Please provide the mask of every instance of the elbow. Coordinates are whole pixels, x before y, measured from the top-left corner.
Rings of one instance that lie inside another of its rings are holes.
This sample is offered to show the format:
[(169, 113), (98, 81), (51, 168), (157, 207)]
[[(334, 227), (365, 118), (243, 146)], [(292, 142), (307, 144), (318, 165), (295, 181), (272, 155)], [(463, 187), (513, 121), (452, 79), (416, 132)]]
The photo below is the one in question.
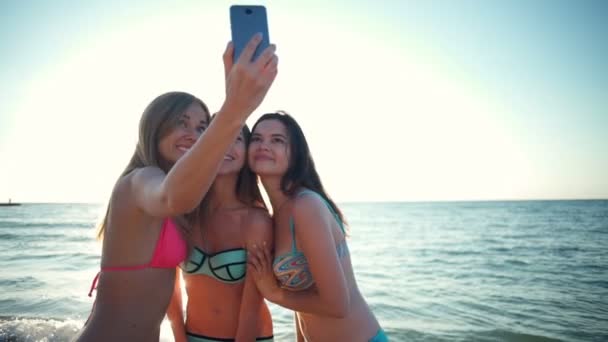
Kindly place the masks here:
[(180, 196), (171, 195), (167, 194), (167, 195), (163, 196), (162, 201), (164, 205), (167, 210), (167, 216), (176, 216), (191, 212), (198, 206), (199, 202), (193, 200), (189, 200), (185, 199)]

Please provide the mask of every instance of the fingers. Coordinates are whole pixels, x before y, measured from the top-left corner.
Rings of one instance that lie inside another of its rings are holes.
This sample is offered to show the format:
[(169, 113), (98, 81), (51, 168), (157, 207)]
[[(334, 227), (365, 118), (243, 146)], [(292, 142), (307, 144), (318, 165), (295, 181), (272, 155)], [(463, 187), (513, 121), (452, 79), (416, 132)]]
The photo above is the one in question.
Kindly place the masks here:
[(247, 264), (247, 268), (246, 272), (253, 275), (254, 280), (257, 282), (258, 278), (259, 278), (258, 273), (255, 267), (252, 263), (248, 262)]
[(223, 56), (226, 81), (226, 99), (222, 108), (230, 108), (232, 113), (240, 118), (242, 116), (246, 118), (259, 106), (276, 78), (278, 70), (278, 58), (275, 53), (276, 47), (274, 44), (267, 47), (256, 61), (251, 61), (252, 57), (262, 40), (262, 34), (256, 33), (247, 44), (236, 61), (233, 56), (235, 51), (233, 43), (228, 43)]
[(248, 251), (248, 263), (259, 275), (263, 275), (271, 271), (272, 260), (271, 257), (271, 253), (265, 241), (263, 244), (261, 248), (254, 244), (251, 249), (251, 251)]
[(263, 243), (263, 249), (264, 259), (266, 263), (267, 266), (270, 266), (272, 263), (271, 254), (269, 249), (265, 241)]
[(276, 46), (275, 44), (271, 44), (266, 48), (254, 63), (254, 67), (258, 70), (262, 70), (271, 60), (275, 54), (276, 50)]
[(256, 33), (253, 37), (247, 44), (243, 50), (236, 63), (243, 64), (243, 63), (247, 64), (250, 63), (254, 54), (256, 49), (262, 40), (262, 34), (260, 33)]
[(256, 252), (256, 247), (255, 244), (253, 248), (255, 250), (251, 251), (248, 251), (248, 264), (252, 266), (256, 273), (261, 273), (262, 263), (259, 259)]
[(273, 55), (272, 57), (265, 66), (265, 70), (270, 70), (277, 69), (279, 60), (277, 55)]
[(256, 245), (254, 245), (257, 260), (260, 266), (260, 272), (264, 274), (267, 270), (267, 261), (264, 254), (264, 249), (260, 248)]
[(232, 42), (230, 40), (227, 45), (225, 51), (223, 55), (224, 68), (225, 72), (225, 78), (227, 78), (231, 70), (234, 63), (233, 58), (234, 50), (234, 46)]
[(278, 73), (278, 56), (274, 55), (270, 61), (266, 66), (262, 72), (261, 79), (261, 81), (269, 86), (272, 84)]

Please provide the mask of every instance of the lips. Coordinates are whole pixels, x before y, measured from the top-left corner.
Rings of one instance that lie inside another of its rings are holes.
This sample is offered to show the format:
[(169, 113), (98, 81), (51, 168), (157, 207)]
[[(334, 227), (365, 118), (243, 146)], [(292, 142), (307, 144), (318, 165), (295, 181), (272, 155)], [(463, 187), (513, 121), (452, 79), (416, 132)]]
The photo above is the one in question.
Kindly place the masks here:
[(178, 144), (177, 149), (180, 151), (185, 153), (186, 152), (192, 147), (190, 146), (179, 145)]
[(255, 155), (254, 158), (255, 161), (271, 161), (273, 160), (270, 156), (264, 155)]

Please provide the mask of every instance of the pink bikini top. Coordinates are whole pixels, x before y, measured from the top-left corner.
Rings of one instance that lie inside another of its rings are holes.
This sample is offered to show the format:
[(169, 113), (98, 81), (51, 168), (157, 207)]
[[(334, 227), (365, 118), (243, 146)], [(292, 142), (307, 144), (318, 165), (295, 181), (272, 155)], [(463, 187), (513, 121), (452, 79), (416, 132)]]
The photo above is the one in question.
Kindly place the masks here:
[(142, 265), (128, 266), (102, 267), (94, 279), (88, 297), (92, 296), (92, 293), (96, 286), (101, 271), (122, 271), (135, 270), (147, 268), (175, 268), (187, 258), (187, 246), (177, 227), (173, 221), (168, 218), (163, 221), (163, 225), (152, 257), (150, 262)]

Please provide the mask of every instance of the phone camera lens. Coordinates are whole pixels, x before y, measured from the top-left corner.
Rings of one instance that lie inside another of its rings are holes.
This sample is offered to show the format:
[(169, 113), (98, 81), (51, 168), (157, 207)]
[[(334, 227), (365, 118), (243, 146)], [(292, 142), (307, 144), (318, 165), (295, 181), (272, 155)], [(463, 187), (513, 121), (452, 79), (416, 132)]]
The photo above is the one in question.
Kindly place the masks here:
[(252, 10), (251, 9), (247, 9), (246, 8), (245, 13), (248, 15), (252, 14)]

